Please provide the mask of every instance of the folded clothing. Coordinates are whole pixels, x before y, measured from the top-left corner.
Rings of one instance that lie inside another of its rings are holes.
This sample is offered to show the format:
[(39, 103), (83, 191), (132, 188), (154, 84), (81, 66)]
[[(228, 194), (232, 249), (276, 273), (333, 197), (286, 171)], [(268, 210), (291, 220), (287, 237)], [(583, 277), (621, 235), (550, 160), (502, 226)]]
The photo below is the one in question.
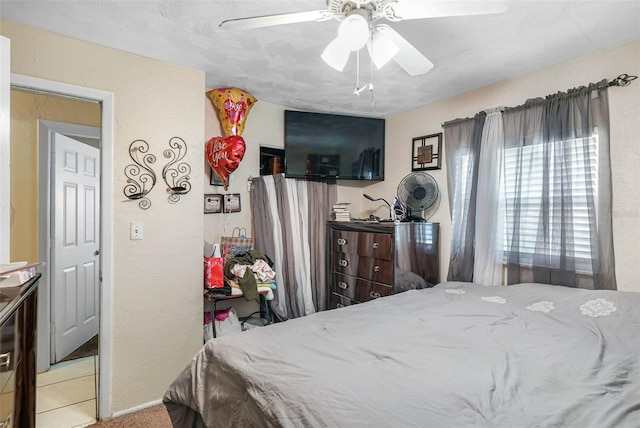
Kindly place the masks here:
[[(258, 284), (258, 285), (257, 289), (258, 293), (266, 291), (267, 292), (265, 295), (265, 299), (270, 301), (274, 299), (274, 295), (273, 290), (271, 287), (271, 284)], [(232, 288), (231, 291), (231, 295), (236, 296), (244, 295), (242, 289), (236, 288)]]

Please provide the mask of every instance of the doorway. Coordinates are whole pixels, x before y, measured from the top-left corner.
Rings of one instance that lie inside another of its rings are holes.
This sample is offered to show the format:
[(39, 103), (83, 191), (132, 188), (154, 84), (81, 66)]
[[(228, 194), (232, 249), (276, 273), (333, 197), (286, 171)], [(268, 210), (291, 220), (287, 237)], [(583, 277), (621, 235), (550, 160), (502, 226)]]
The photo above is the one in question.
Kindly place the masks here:
[[(39, 261), (42, 275), (38, 286), (37, 371), (38, 387), (36, 391), (37, 412), (36, 419), (38, 426), (71, 426), (64, 422), (89, 422), (97, 418), (96, 370), (94, 364), (84, 364), (82, 373), (74, 368), (80, 357), (93, 357), (87, 363), (97, 362), (97, 341), (99, 328), (100, 212), (100, 135), (101, 107), (98, 102), (66, 98), (55, 95), (15, 89), (11, 89), (12, 150), (12, 165), (36, 165), (32, 168), (16, 168), (11, 172), (12, 188), (11, 255), (14, 260)], [(59, 381), (66, 372), (71, 378), (65, 382)], [(74, 122), (66, 123), (43, 119), (56, 119)]]
[[(58, 97), (79, 99), (100, 104), (101, 129), (100, 133), (101, 147), (100, 151), (101, 157), (99, 164), (102, 172), (101, 189), (99, 200), (101, 207), (101, 221), (99, 231), (99, 253), (101, 268), (99, 272), (100, 287), (99, 302), (99, 343), (100, 353), (98, 375), (98, 406), (97, 413), (99, 419), (112, 417), (111, 404), (111, 308), (112, 270), (113, 245), (112, 241), (113, 231), (113, 202), (111, 198), (113, 185), (112, 181), (113, 171), (113, 93), (26, 76), (11, 74), (11, 85), (13, 89), (40, 93)], [(38, 288), (38, 297), (40, 301), (46, 301), (46, 294), (49, 287), (43, 286)], [(39, 332), (43, 323), (48, 324), (50, 313), (48, 317), (39, 317), (38, 326)], [(38, 209), (39, 217), (44, 213), (48, 215), (46, 210)], [(37, 364), (41, 364), (40, 353)]]

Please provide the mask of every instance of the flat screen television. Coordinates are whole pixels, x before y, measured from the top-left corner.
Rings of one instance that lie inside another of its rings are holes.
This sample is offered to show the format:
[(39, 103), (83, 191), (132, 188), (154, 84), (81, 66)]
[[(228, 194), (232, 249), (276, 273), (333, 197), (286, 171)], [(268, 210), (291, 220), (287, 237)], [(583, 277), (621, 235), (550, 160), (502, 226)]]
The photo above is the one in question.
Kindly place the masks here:
[(315, 180), (334, 179), (361, 180), (384, 180), (385, 119), (285, 110), (285, 140), (284, 144), (285, 168), (285, 177), (303, 178)]

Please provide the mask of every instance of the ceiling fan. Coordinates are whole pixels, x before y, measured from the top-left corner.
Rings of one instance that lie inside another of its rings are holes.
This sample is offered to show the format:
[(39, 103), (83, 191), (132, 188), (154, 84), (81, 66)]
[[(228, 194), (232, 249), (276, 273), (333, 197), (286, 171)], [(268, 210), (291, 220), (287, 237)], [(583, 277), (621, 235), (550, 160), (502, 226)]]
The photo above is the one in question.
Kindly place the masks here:
[(358, 51), (366, 45), (375, 66), (379, 69), (392, 59), (410, 75), (415, 76), (428, 72), (434, 65), (410, 43), (387, 24), (375, 24), (382, 19), (394, 22), (404, 20), (471, 15), (502, 13), (508, 8), (510, 1), (452, 1), (404, 0), (326, 0), (327, 8), (320, 10), (259, 16), (225, 20), (218, 27), (225, 30), (241, 30), (303, 22), (335, 20), (341, 21), (337, 37), (327, 46), (321, 56), (324, 61), (338, 71), (342, 71), (348, 60), (351, 52)]

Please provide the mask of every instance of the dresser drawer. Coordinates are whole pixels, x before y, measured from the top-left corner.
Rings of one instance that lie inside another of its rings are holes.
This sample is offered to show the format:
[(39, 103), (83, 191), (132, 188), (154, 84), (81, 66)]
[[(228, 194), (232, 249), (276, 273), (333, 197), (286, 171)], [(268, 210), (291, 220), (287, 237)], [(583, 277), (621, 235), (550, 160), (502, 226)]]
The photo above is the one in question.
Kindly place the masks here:
[(392, 238), (391, 234), (383, 233), (377, 233), (363, 232), (358, 234), (358, 254), (362, 256), (388, 260), (392, 260)]
[(334, 271), (340, 273), (356, 276), (358, 271), (359, 258), (360, 258), (357, 254), (339, 253), (333, 253), (333, 261)]
[(365, 302), (380, 297), (386, 296), (392, 294), (392, 288), (390, 285), (382, 284), (347, 275), (334, 273), (331, 288), (332, 294), (357, 302)]
[(370, 280), (387, 284), (391, 284), (393, 276), (393, 265), (389, 260), (377, 259), (359, 256), (355, 254), (336, 253), (334, 256), (334, 272), (360, 277), (364, 279)]
[(367, 257), (360, 257), (358, 261), (357, 272), (357, 276), (365, 279), (383, 283), (386, 284), (392, 284), (393, 274), (393, 264), (388, 260), (378, 259)]
[(332, 243), (332, 247), (335, 252), (345, 253), (350, 254), (358, 254), (358, 232), (337, 230), (333, 230), (331, 234)]
[(343, 307), (348, 306), (359, 303), (346, 297), (339, 295), (335, 293), (332, 293), (330, 299), (330, 309), (342, 308)]
[(12, 376), (20, 355), (18, 351), (19, 337), (16, 326), (16, 312), (0, 327), (0, 388), (2, 390)]
[(331, 284), (331, 291), (336, 294), (341, 295), (353, 299), (355, 298), (356, 282), (356, 277), (337, 273), (333, 273), (333, 280)]
[(358, 278), (357, 283), (355, 290), (355, 300), (359, 302), (365, 302), (377, 298), (387, 296), (393, 294), (393, 290), (391, 286), (377, 283), (371, 281), (367, 281), (359, 279)]

